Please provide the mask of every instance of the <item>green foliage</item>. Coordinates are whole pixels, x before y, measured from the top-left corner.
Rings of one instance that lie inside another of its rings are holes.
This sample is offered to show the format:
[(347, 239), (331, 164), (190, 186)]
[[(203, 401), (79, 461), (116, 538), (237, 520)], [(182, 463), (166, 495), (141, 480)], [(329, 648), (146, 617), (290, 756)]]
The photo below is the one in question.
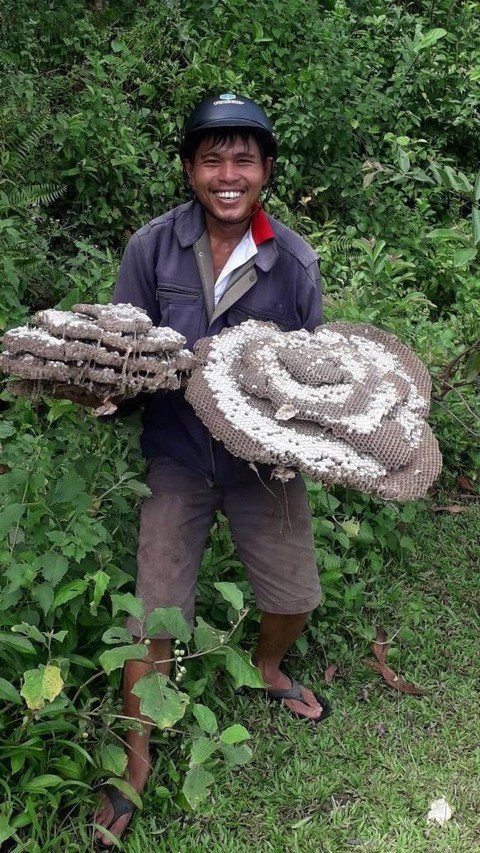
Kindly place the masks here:
[[(109, 299), (121, 252), (132, 231), (185, 198), (177, 153), (183, 118), (198, 99), (214, 90), (238, 90), (258, 99), (270, 112), (280, 139), (277, 187), (268, 210), (307, 238), (322, 258), (327, 319), (371, 322), (394, 332), (413, 347), (432, 370), (435, 394), (431, 418), (444, 452), (447, 480), (462, 472), (478, 483), (478, 375), (480, 188), (478, 127), (480, 28), (477, 3), (346, 3), (341, 0), (274, 2), (116, 2), (88, 4), (75, 0), (54, 4), (5, 0), (1, 13), (0, 200), (0, 330), (24, 322), (37, 308)], [(43, 400), (36, 405), (1, 394), (0, 453), (0, 763), (6, 796), (0, 819), (0, 841), (32, 851), (67, 849), (60, 821), (106, 779), (134, 798), (124, 779), (126, 727), (118, 697), (123, 661), (147, 659), (150, 638), (166, 629), (177, 638), (171, 680), (150, 672), (136, 685), (143, 709), (154, 719), (167, 775), (156, 795), (176, 809), (196, 810), (211, 791), (219, 767), (236, 768), (251, 760), (247, 729), (224, 718), (217, 681), (228, 691), (264, 685), (246, 650), (256, 632), (258, 617), (225, 521), (218, 518), (205, 552), (199, 582), (198, 613), (193, 631), (176, 608), (159, 608), (145, 619), (139, 644), (123, 625), (128, 614), (143, 621), (143, 608), (133, 595), (138, 501), (148, 495), (138, 451), (138, 420), (104, 426), (67, 401)], [(325, 598), (297, 646), (300, 656), (326, 642), (335, 650), (371, 640), (375, 614), (374, 590), (379, 574), (415, 557), (409, 526), (422, 504), (398, 507), (346, 491), (309, 484), (315, 541)], [(90, 846), (88, 835), (79, 827), (81, 850)]]

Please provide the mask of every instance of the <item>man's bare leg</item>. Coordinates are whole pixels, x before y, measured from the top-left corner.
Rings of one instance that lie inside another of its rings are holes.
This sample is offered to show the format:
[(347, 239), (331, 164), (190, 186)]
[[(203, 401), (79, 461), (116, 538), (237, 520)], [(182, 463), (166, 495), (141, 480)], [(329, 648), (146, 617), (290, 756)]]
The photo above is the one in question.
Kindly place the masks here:
[[(288, 689), (291, 685), (291, 680), (280, 669), (280, 665), (284, 656), (302, 632), (310, 613), (305, 613), (290, 615), (268, 613), (263, 612), (258, 643), (254, 659), (256, 664), (261, 671), (266, 684), (273, 689)], [(308, 706), (296, 700), (283, 700), (286, 706), (299, 715), (315, 719), (321, 716), (322, 708), (312, 691), (302, 687), (303, 695)]]
[[(140, 712), (140, 700), (131, 691), (137, 681), (149, 672), (155, 661), (163, 661), (155, 665), (158, 672), (168, 675), (170, 671), (171, 640), (152, 640), (148, 650), (148, 658), (144, 661), (129, 660), (125, 664), (123, 674), (123, 712), (125, 716), (139, 719), (143, 724), (143, 733), (129, 730), (125, 736), (128, 746), (128, 758), (127, 769), (125, 778), (139, 794), (143, 792), (150, 772), (149, 744), (152, 725)], [(113, 817), (113, 808), (107, 797), (103, 797), (103, 801), (98, 812), (95, 817), (95, 821), (102, 826), (108, 826)], [(108, 830), (114, 835), (121, 836), (132, 816), (128, 814), (120, 817)], [(111, 846), (111, 840), (97, 832), (97, 836), (104, 845)]]

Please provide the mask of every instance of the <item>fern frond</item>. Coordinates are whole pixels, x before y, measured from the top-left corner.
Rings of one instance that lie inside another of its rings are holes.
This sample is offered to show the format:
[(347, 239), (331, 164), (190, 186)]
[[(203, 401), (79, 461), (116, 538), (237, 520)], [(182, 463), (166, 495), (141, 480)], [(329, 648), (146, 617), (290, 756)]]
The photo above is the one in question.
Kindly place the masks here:
[(4, 192), (0, 198), (0, 213), (10, 209), (24, 210), (34, 205), (42, 204), (46, 205), (50, 204), (58, 198), (66, 191), (64, 185), (48, 184), (34, 184), (21, 187), (8, 196)]

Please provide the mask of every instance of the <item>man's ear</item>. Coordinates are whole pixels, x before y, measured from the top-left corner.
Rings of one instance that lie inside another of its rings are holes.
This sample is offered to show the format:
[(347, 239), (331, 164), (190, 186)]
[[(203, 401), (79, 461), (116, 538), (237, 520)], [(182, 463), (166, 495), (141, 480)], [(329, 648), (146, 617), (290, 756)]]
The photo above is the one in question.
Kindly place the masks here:
[(263, 162), (264, 176), (264, 187), (270, 179), (272, 173), (273, 165), (273, 157), (270, 156), (265, 158)]
[(190, 160), (186, 159), (183, 162), (183, 167), (188, 177), (188, 179), (190, 183), (190, 185), (192, 185), (193, 175), (193, 164)]

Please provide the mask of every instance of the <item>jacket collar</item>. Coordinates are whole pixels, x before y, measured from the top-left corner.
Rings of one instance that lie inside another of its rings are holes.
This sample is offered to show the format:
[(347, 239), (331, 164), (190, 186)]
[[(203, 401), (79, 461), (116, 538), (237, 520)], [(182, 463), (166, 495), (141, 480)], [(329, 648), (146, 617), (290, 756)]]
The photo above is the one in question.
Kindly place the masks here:
[[(197, 242), (205, 231), (205, 220), (203, 210), (200, 204), (193, 200), (185, 205), (182, 213), (174, 226), (174, 230), (178, 240), (182, 248), (187, 248)], [(268, 272), (272, 268), (278, 257), (278, 251), (275, 239), (269, 239), (258, 246), (258, 253), (255, 257), (254, 261), (256, 266), (264, 272)]]

